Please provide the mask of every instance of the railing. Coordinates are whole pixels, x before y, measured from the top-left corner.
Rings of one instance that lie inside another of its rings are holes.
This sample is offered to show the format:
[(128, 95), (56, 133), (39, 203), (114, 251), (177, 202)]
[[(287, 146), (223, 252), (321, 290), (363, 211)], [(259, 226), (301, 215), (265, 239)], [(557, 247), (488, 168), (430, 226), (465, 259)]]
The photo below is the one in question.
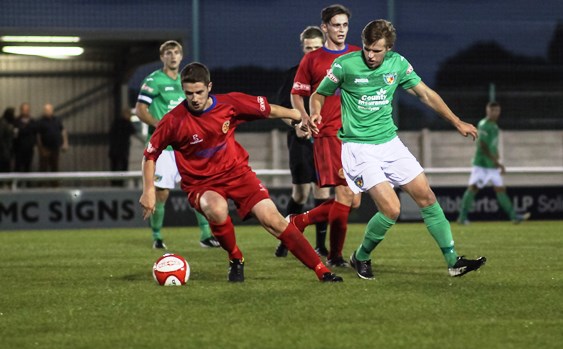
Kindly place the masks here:
[[(142, 171), (94, 171), (92, 172), (43, 172), (21, 173), (0, 173), (0, 183), (10, 183), (10, 190), (15, 191), (19, 190), (18, 185), (22, 182), (70, 181), (117, 180), (134, 180), (134, 187), (140, 187), (140, 182), (142, 178)], [(563, 166), (554, 166), (550, 167), (506, 167), (507, 174), (554, 175), (563, 174)], [(425, 168), (425, 173), (429, 175), (453, 175), (470, 174), (471, 167), (450, 167), (448, 168)], [(258, 169), (253, 171), (259, 176), (268, 177), (281, 177), (290, 175), (290, 171), (286, 169)]]

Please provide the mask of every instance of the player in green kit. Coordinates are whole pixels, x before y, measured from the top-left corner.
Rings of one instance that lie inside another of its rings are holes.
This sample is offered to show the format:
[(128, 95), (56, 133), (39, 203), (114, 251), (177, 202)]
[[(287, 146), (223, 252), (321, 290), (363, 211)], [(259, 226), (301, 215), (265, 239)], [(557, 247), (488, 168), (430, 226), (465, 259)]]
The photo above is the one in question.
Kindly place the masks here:
[(496, 196), (498, 202), (500, 206), (514, 223), (519, 223), (530, 218), (530, 213), (517, 214), (506, 192), (506, 188), (503, 183), (502, 175), (505, 171), (505, 167), (500, 161), (498, 149), (499, 134), (500, 130), (497, 123), (501, 113), (501, 105), (497, 102), (489, 102), (486, 107), (486, 117), (481, 120), (478, 124), (478, 139), (474, 158), (472, 163), (473, 167), (469, 180), (469, 185), (463, 196), (460, 212), (457, 222), (461, 224), (469, 224), (468, 217), (468, 212), (472, 207), (476, 193), (489, 183), (492, 183)]
[[(163, 63), (163, 68), (155, 71), (146, 77), (143, 81), (136, 105), (136, 111), (139, 118), (145, 123), (149, 125), (148, 142), (160, 120), (171, 110), (185, 99), (179, 75), (179, 69), (183, 56), (182, 46), (176, 41), (170, 40), (162, 44), (160, 48), (160, 58)], [(175, 187), (176, 183), (180, 182), (180, 176), (177, 169), (173, 149), (168, 147), (156, 163), (155, 179), (156, 195), (157, 202), (155, 212), (150, 219), (150, 224), (153, 236), (153, 248), (166, 249), (161, 233), (165, 212), (165, 204), (169, 195), (169, 191)], [(200, 229), (200, 246), (205, 247), (220, 247), (218, 241), (213, 237), (208, 223), (204, 216), (194, 210)]]
[(419, 207), (428, 230), (437, 243), (446, 261), (450, 276), (459, 276), (480, 268), (486, 261), (485, 256), (472, 261), (456, 254), (450, 226), (430, 186), (421, 166), (397, 136), (397, 129), (392, 118), (392, 101), (396, 88), (400, 86), (428, 106), (453, 125), (462, 136), (476, 138), (477, 130), (473, 125), (463, 122), (453, 113), (438, 94), (423, 83), (407, 60), (398, 53), (391, 51), (396, 39), (396, 33), (392, 24), (385, 20), (375, 20), (366, 25), (362, 32), (363, 50), (338, 57), (310, 100), (311, 122), (309, 126), (314, 133), (317, 129), (317, 123), (323, 122), (320, 111), (326, 97), (340, 90), (342, 109), (342, 127), (337, 135), (342, 141), (342, 163), (347, 183), (355, 193), (368, 192), (379, 210), (368, 222), (362, 244), (351, 254), (350, 263), (361, 279), (374, 279), (370, 255), (399, 217), (400, 202), (392, 186), (399, 186), (412, 197)]

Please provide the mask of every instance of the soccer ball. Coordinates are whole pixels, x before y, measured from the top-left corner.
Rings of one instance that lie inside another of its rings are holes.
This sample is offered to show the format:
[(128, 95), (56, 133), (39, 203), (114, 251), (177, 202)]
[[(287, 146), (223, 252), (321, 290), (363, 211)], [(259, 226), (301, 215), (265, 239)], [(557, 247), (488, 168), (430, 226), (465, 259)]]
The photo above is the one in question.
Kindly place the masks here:
[(167, 253), (160, 257), (153, 265), (153, 277), (158, 284), (164, 286), (180, 286), (186, 284), (190, 276), (190, 267), (187, 261), (182, 256), (170, 253)]

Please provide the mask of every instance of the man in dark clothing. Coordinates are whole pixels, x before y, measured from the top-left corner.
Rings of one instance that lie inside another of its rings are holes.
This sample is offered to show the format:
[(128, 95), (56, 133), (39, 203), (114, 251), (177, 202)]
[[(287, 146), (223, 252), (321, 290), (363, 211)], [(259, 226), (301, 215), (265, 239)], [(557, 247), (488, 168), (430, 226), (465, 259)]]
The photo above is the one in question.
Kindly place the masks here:
[(22, 103), (20, 107), (20, 113), (15, 122), (16, 132), (16, 137), (14, 143), (15, 166), (14, 171), (17, 172), (31, 172), (31, 166), (33, 158), (35, 143), (36, 145), (36, 121), (31, 118), (30, 111), (30, 107), (29, 103)]
[(15, 110), (12, 106), (5, 109), (5, 110), (0, 120), (0, 173), (4, 173), (11, 172), (11, 160), (13, 153), (14, 127), (12, 123), (14, 122), (13, 117), (14, 119)]
[(61, 150), (65, 152), (68, 148), (68, 139), (66, 130), (59, 118), (55, 117), (53, 111), (53, 105), (49, 103), (44, 105), (43, 114), (37, 125), (37, 142), (39, 153), (39, 172), (58, 172), (59, 168), (59, 155)]
[[(131, 111), (129, 108), (125, 108), (119, 117), (114, 120), (109, 133), (109, 149), (110, 167), (111, 171), (128, 171), (130, 148), (131, 142), (130, 137), (135, 134), (136, 131), (131, 121)], [(123, 181), (119, 180), (112, 181), (112, 186), (123, 186)]]

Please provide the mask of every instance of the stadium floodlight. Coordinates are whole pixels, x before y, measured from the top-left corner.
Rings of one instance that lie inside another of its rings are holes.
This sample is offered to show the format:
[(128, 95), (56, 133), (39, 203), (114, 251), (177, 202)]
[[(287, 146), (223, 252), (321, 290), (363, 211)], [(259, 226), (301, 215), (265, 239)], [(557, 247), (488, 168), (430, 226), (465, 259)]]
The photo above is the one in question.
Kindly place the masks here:
[(64, 47), (34, 46), (2, 46), (2, 51), (6, 53), (25, 55), (29, 55), (40, 56), (48, 58), (61, 59), (66, 59), (75, 56), (81, 55), (85, 50), (81, 47)]
[(75, 36), (0, 36), (0, 41), (7, 42), (15, 42), (36, 43), (75, 43), (80, 41), (80, 38)]

